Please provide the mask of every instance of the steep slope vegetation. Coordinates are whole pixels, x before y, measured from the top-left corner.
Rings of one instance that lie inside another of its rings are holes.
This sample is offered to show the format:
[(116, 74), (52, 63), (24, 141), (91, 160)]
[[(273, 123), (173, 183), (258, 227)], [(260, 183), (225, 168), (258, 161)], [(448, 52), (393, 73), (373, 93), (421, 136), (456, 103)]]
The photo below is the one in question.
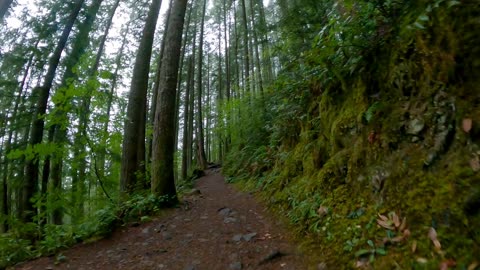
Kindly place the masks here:
[[(407, 4), (394, 1), (374, 1), (349, 4), (345, 1), (335, 1), (326, 4), (319, 20), (309, 25), (317, 29), (306, 34), (307, 47), (301, 54), (292, 56), (299, 44), (284, 44), (284, 52), (291, 55), (274, 86), (270, 87), (263, 100), (243, 101), (242, 109), (245, 115), (231, 139), (235, 147), (230, 153), (225, 170), (232, 178), (261, 193), (279, 213), (286, 216), (301, 235), (309, 237), (306, 246), (317, 249), (325, 264), (350, 267), (374, 267), (378, 269), (392, 269), (399, 266), (420, 269), (429, 269), (457, 265), (458, 269), (474, 269), (480, 250), (480, 110), (479, 70), (480, 66), (480, 38), (474, 29), (480, 29), (480, 7), (472, 1), (415, 1)], [(308, 5), (293, 10), (291, 15), (308, 19)]]

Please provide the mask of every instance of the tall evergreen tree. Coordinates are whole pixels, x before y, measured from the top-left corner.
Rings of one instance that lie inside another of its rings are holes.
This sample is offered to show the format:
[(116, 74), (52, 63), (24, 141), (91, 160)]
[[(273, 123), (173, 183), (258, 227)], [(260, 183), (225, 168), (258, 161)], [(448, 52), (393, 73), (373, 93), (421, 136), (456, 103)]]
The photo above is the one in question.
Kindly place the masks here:
[(198, 135), (197, 140), (199, 168), (206, 169), (207, 165), (205, 150), (205, 141), (203, 125), (202, 103), (203, 77), (203, 65), (204, 29), (206, 10), (206, 5), (207, 0), (204, 0), (202, 11), (200, 26), (200, 36), (198, 48), (199, 49), (198, 56), (198, 61), (197, 84), (197, 125)]
[(127, 117), (125, 121), (122, 156), (122, 164), (120, 186), (121, 193), (126, 194), (130, 193), (137, 188), (139, 175), (145, 176), (145, 134), (146, 116), (147, 100), (148, 80), (154, 35), (161, 4), (162, 0), (152, 0), (138, 49), (134, 67), (130, 90), (129, 99), (127, 110)]
[(159, 89), (160, 89), (159, 95), (157, 101), (158, 105), (155, 116), (153, 142), (152, 165), (152, 193), (158, 196), (164, 195), (169, 196), (173, 203), (177, 201), (174, 179), (175, 122), (175, 108), (176, 90), (183, 29), (187, 4), (187, 0), (178, 0), (173, 3), (169, 25), (166, 40), (164, 57), (162, 63)]

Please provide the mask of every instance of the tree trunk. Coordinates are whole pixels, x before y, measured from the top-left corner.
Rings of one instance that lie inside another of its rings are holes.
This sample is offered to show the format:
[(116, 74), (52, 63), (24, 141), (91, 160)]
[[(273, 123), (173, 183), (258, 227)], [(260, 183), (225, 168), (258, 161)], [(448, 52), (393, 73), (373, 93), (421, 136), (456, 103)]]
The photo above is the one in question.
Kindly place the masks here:
[[(165, 47), (165, 42), (169, 19), (171, 12), (171, 7), (169, 9), (165, 20), (165, 24), (162, 39), (161, 47), (157, 67), (153, 89), (153, 92), (149, 117), (149, 123), (153, 128), (154, 121), (154, 117), (157, 104), (156, 101), (158, 97), (159, 86), (161, 66), (163, 56)], [(148, 162), (151, 162), (152, 148), (152, 138), (150, 135), (147, 140), (147, 154)], [(169, 8), (172, 6), (172, 0), (170, 0)]]
[(190, 100), (191, 78), (193, 74), (194, 65), (192, 60), (192, 56), (190, 56), (187, 61), (188, 70), (186, 90), (185, 94), (184, 107), (184, 116), (183, 120), (184, 126), (183, 130), (182, 157), (182, 166), (181, 177), (184, 181), (187, 179), (189, 158), (188, 152), (191, 145), (189, 145), (190, 140), (189, 135), (189, 125), (188, 127), (190, 116), (191, 118), (190, 111)]
[(204, 2), (202, 16), (200, 27), (201, 27), (200, 31), (199, 48), (198, 62), (197, 85), (197, 107), (198, 111), (197, 115), (198, 119), (197, 118), (198, 123), (197, 124), (198, 136), (197, 140), (198, 148), (198, 157), (199, 165), (202, 170), (206, 169), (207, 165), (204, 142), (203, 118), (202, 113), (202, 106), (203, 78), (203, 52), (204, 30), (204, 24), (206, 9), (206, 0)]
[[(92, 99), (92, 94), (96, 89), (87, 84), (87, 92), (82, 99), (82, 103), (80, 109), (79, 123), (78, 126), (74, 144), (74, 160), (78, 162), (78, 170), (75, 171), (72, 176), (72, 182), (76, 182), (78, 183), (83, 179), (87, 179), (87, 160), (86, 156), (87, 154), (86, 150), (83, 146), (87, 143), (87, 128), (89, 123), (91, 99)], [(94, 63), (89, 72), (89, 80), (94, 80), (97, 73), (104, 50), (106, 41), (113, 21), (113, 18), (121, 0), (116, 0), (111, 8), (109, 12), (105, 30), (100, 40)], [(74, 200), (83, 201), (82, 195)], [(80, 185), (79, 188), (85, 188), (84, 185)]]
[(251, 18), (253, 38), (253, 43), (255, 58), (255, 64), (257, 76), (258, 90), (259, 88), (260, 95), (263, 100), (264, 96), (263, 83), (262, 68), (261, 70), (260, 53), (258, 44), (259, 42), (257, 32), (257, 27), (255, 27), (255, 19), (254, 4), (255, 6), (254, 0), (250, 0), (251, 14)]
[(137, 178), (145, 176), (145, 132), (148, 80), (154, 35), (157, 21), (161, 4), (161, 0), (152, 0), (144, 29), (137, 53), (133, 73), (127, 110), (127, 117), (125, 121), (124, 138), (122, 148), (122, 158), (120, 184), (120, 191), (123, 196), (132, 193), (135, 189), (140, 188)]
[[(68, 18), (58, 43), (49, 61), (49, 67), (43, 85), (34, 89), (34, 93), (38, 94), (38, 98), (30, 135), (29, 144), (32, 147), (42, 142), (44, 127), (44, 122), (43, 115), (46, 113), (48, 100), (53, 82), (60, 59), (75, 21), (82, 7), (85, 0), (77, 0), (73, 9)], [(35, 203), (31, 201), (38, 189), (39, 167), (39, 157), (27, 160), (25, 170), (26, 172), (22, 203), (23, 214), (21, 219), (25, 222), (32, 222), (35, 214), (36, 214)]]
[(14, 0), (0, 0), (0, 21), (1, 23), (3, 19), (13, 1)]
[(162, 59), (162, 63), (160, 81), (160, 90), (157, 102), (159, 106), (155, 112), (155, 116), (153, 140), (152, 179), (152, 193), (158, 196), (167, 196), (172, 203), (177, 203), (177, 199), (174, 179), (174, 170), (175, 116), (175, 104), (177, 80), (184, 22), (187, 4), (187, 0), (178, 0), (173, 3), (166, 41), (164, 58)]
[(250, 93), (250, 67), (249, 48), (248, 27), (246, 8), (245, 0), (239, 0), (241, 1), (242, 15), (243, 36), (244, 42), (243, 44), (244, 48), (244, 60), (245, 68), (244, 66), (245, 78), (245, 85), (244, 85), (246, 93)]

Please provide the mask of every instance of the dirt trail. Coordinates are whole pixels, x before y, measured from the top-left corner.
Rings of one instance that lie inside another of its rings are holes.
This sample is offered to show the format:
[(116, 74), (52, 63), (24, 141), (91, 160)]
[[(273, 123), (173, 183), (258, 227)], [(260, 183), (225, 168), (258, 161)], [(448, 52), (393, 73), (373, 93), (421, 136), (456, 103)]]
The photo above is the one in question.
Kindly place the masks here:
[(135, 227), (127, 227), (120, 229), (109, 238), (93, 243), (79, 245), (61, 253), (65, 256), (65, 260), (55, 266), (55, 257), (37, 259), (17, 267), (16, 269), (118, 269), (200, 270), (276, 269), (307, 269), (303, 257), (288, 238), (285, 230), (282, 225), (270, 218), (265, 208), (254, 199), (252, 195), (240, 192), (225, 183), (222, 176), (211, 171), (197, 182), (198, 193), (186, 196), (183, 205), (148, 223)]

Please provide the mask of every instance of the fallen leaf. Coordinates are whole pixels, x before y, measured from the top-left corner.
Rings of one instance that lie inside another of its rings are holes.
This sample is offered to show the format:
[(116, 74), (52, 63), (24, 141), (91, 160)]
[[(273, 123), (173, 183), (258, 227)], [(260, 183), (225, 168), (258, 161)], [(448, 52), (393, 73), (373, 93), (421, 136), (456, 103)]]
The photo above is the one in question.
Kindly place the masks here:
[(419, 256), (416, 260), (418, 263), (425, 264), (429, 261), (428, 260), (424, 258), (420, 257)]
[(417, 248), (417, 242), (415, 239), (412, 244), (411, 251), (412, 249), (412, 253), (415, 253)]
[(433, 243), (436, 249), (439, 250), (441, 249), (441, 245), (438, 239), (434, 239), (436, 240), (433, 240)]
[(474, 262), (468, 266), (467, 270), (475, 270), (479, 264), (478, 262)]
[(379, 214), (378, 213), (379, 218), (384, 221), (388, 221), (389, 220), (386, 216)]
[(369, 263), (367, 262), (369, 261), (359, 260), (357, 262), (356, 260), (355, 267), (358, 268), (362, 268), (367, 267)]
[(404, 240), (404, 237), (402, 236), (398, 236), (393, 238), (389, 241), (396, 243), (398, 243)]
[(447, 260), (443, 261), (440, 265), (440, 270), (447, 270), (452, 267), (456, 266), (456, 262), (452, 259)]
[(469, 162), (472, 169), (472, 170), (476, 172), (480, 170), (480, 160), (478, 156), (476, 156), (469, 161), (471, 162)]
[(387, 221), (385, 221), (378, 219), (377, 221), (378, 225), (379, 225), (384, 228), (391, 230), (394, 230), (394, 227), (390, 226), (392, 225), (391, 222)]
[(328, 213), (328, 208), (324, 206), (320, 206), (318, 210), (317, 209), (317, 214), (321, 217), (323, 217), (327, 215)]
[(432, 227), (431, 226), (428, 233), (428, 237), (433, 241), (437, 239), (437, 234), (436, 230)]
[(400, 231), (404, 231), (405, 230), (407, 225), (406, 218), (407, 217), (404, 217), (401, 224), (399, 229)]
[(462, 122), (462, 127), (464, 131), (464, 132), (469, 133), (471, 131), (473, 123), (471, 118), (464, 118)]
[(393, 218), (392, 216), (393, 222), (396, 228), (399, 228), (401, 224), (400, 221), (399, 217), (398, 216), (394, 211), (393, 214)]
[(437, 234), (436, 230), (432, 227), (430, 227), (428, 235), (431, 240), (432, 241), (434, 246), (437, 251), (441, 250), (441, 246), (440, 242), (437, 238)]

